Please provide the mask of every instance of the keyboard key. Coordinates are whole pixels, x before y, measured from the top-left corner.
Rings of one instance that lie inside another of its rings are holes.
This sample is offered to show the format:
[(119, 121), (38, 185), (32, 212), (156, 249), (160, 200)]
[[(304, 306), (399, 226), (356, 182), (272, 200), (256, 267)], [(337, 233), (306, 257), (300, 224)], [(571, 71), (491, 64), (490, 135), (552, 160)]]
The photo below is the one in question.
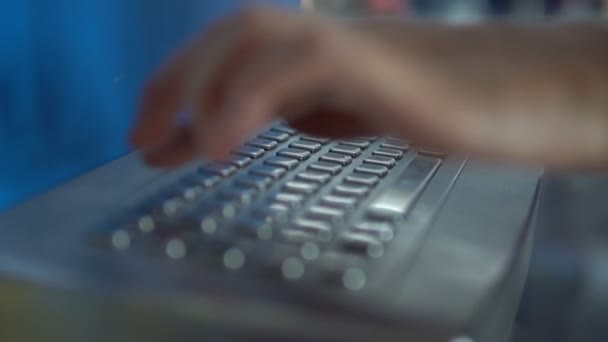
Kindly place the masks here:
[(322, 205), (317, 205), (309, 208), (306, 215), (308, 217), (321, 220), (335, 224), (342, 222), (345, 216), (345, 210), (337, 208), (330, 207)]
[(338, 145), (332, 148), (331, 147), (331, 152), (347, 155), (351, 157), (356, 157), (360, 155), (362, 150), (359, 148), (354, 146), (342, 145)]
[(280, 167), (263, 165), (259, 165), (250, 169), (249, 172), (254, 175), (269, 177), (274, 178), (272, 179), (277, 179), (284, 175), (287, 171), (284, 168)]
[(380, 241), (368, 235), (346, 232), (339, 237), (339, 244), (343, 251), (363, 257), (379, 258), (384, 255), (384, 246)]
[(278, 193), (274, 198), (274, 202), (282, 203), (289, 206), (290, 207), (294, 208), (295, 207), (299, 207), (304, 200), (305, 200), (304, 196), (300, 194), (289, 193), (285, 193), (281, 192), (283, 193)]
[(321, 144), (327, 144), (330, 140), (331, 139), (316, 137), (306, 135), (302, 135), (304, 136), (301, 136), (301, 140), (304, 140), (314, 142)]
[(401, 218), (405, 215), (418, 197), (422, 192), (438, 168), (441, 162), (439, 159), (427, 157), (417, 156), (397, 178), (394, 185), (390, 187), (381, 195), (371, 203), (368, 210), (368, 214), (373, 217), (392, 220)]
[(373, 236), (381, 241), (387, 242), (392, 240), (394, 237), (394, 229), (392, 224), (388, 222), (384, 221), (365, 221), (357, 224), (353, 226), (352, 231), (356, 233), (369, 235)]
[(286, 203), (276, 202), (264, 202), (256, 204), (251, 212), (251, 216), (257, 219), (262, 220), (271, 224), (276, 224), (279, 226), (285, 225), (288, 220), (292, 207)]
[(257, 189), (252, 187), (247, 187), (236, 185), (233, 185), (220, 189), (218, 195), (221, 199), (235, 202), (238, 204), (247, 204), (251, 203), (253, 199), (257, 192)]
[(394, 158), (379, 156), (371, 156), (373, 157), (366, 158), (363, 162), (363, 163), (374, 164), (384, 166), (388, 168), (392, 168), (396, 165), (396, 161)]
[(379, 181), (381, 179), (377, 176), (372, 174), (355, 172), (351, 175), (346, 177), (345, 182), (350, 183), (362, 185), (366, 185), (371, 187), (376, 185)]
[(234, 155), (229, 162), (231, 164), (239, 168), (242, 168), (248, 166), (250, 163), (251, 165), (252, 160), (250, 157), (238, 155)]
[(289, 170), (294, 168), (295, 167), (299, 164), (299, 160), (289, 158), (272, 156), (264, 160), (264, 164), (270, 165), (273, 166), (282, 167)]
[(200, 168), (198, 172), (206, 173), (204, 172), (216, 174), (223, 177), (227, 177), (233, 174), (237, 171), (237, 167), (234, 166), (229, 164), (223, 163), (209, 163)]
[(309, 169), (312, 170), (330, 173), (330, 174), (334, 175), (338, 173), (342, 170), (342, 166), (339, 164), (321, 161), (313, 163), (309, 167)]
[(242, 146), (233, 152), (236, 154), (249, 157), (255, 159), (262, 157), (265, 153), (265, 149), (249, 146)]
[(188, 185), (183, 183), (174, 184), (163, 188), (159, 192), (161, 197), (172, 198), (179, 199), (187, 201), (192, 201), (200, 197), (204, 193), (206, 188), (201, 185)]
[[(324, 241), (319, 237), (319, 233), (315, 233), (313, 232), (295, 229), (281, 229), (278, 233), (279, 237), (279, 241), (301, 245), (306, 244), (304, 243), (319, 241)], [(326, 232), (322, 234), (327, 234)]]
[(267, 151), (271, 150), (277, 147), (278, 145), (277, 141), (267, 139), (257, 138), (246, 142), (246, 145), (254, 147), (261, 148)]
[(327, 182), (331, 178), (331, 174), (330, 173), (315, 171), (307, 171), (299, 173), (296, 177), (296, 178), (303, 181), (314, 182), (321, 184), (323, 184)]
[(337, 163), (342, 165), (345, 166), (351, 163), (352, 159), (350, 156), (342, 154), (334, 153), (330, 152), (320, 157), (320, 160), (324, 161)]
[(346, 183), (344, 184), (338, 185), (334, 190), (335, 193), (340, 195), (349, 196), (361, 197), (365, 195), (369, 192), (370, 188), (368, 186), (362, 185), (350, 184)]
[(381, 144), (381, 147), (386, 148), (399, 150), (405, 152), (409, 150), (410, 149), (410, 145), (406, 143), (391, 140)]
[(284, 125), (281, 125), (274, 127), (270, 130), (285, 133), (291, 135), (293, 135), (297, 133), (297, 130), (294, 129)]
[(272, 140), (280, 143), (284, 142), (289, 139), (290, 135), (289, 134), (278, 131), (277, 131), (270, 130), (266, 132), (259, 135), (260, 138)]
[(277, 212), (286, 212), (290, 210), (290, 207), (286, 205), (283, 203), (278, 203), (277, 202), (270, 204), (268, 207), (269, 210), (276, 213)]
[(380, 148), (373, 152), (373, 155), (378, 156), (388, 157), (396, 159), (400, 159), (402, 158), (404, 154), (402, 151), (394, 149), (384, 148)]
[(234, 183), (244, 186), (257, 188), (260, 191), (265, 189), (272, 184), (273, 180), (272, 178), (265, 176), (249, 175), (245, 175), (245, 176), (237, 178)]
[(190, 174), (182, 178), (179, 182), (187, 186), (201, 186), (207, 189), (212, 187), (216, 185), (221, 181), (221, 177), (217, 175), (208, 173), (193, 173), (195, 174)]
[(361, 149), (367, 149), (365, 148), (369, 147), (370, 143), (369, 141), (358, 139), (348, 139), (344, 140), (341, 140), (340, 143), (343, 144), (357, 147)]
[(371, 174), (379, 177), (383, 177), (387, 175), (388, 173), (388, 169), (387, 167), (373, 164), (363, 164), (355, 169), (356, 172)]
[(310, 152), (304, 150), (291, 148), (287, 148), (278, 152), (277, 155), (280, 156), (288, 158), (293, 158), (298, 160), (302, 160), (306, 159), (310, 156)]
[(292, 225), (292, 229), (303, 231), (315, 234), (317, 237), (323, 241), (327, 241), (331, 240), (332, 236), (332, 226), (324, 222), (313, 220), (303, 219), (299, 219), (294, 221)]
[(293, 148), (304, 150), (311, 152), (316, 152), (320, 150), (322, 146), (320, 143), (309, 141), (304, 140), (300, 140), (290, 144), (290, 147)]
[(444, 159), (447, 157), (447, 153), (438, 149), (429, 147), (422, 147), (418, 146), (417, 149), (419, 154), (423, 156), (433, 157), (435, 158)]
[(315, 192), (318, 188), (318, 184), (309, 182), (295, 181), (289, 181), (284, 184), (283, 189), (290, 192), (299, 193), (309, 195)]
[(372, 142), (377, 140), (379, 138), (375, 136), (358, 136), (354, 138), (362, 140), (364, 140)]
[(355, 206), (357, 202), (358, 198), (351, 196), (327, 195), (321, 198), (321, 204), (328, 206), (338, 208), (346, 210), (352, 210)]

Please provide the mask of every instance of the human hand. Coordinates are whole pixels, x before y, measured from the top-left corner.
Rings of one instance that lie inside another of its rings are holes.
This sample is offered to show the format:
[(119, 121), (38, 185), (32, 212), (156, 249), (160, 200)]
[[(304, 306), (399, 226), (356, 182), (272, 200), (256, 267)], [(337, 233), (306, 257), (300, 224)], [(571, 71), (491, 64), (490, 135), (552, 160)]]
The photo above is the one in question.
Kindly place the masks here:
[[(337, 21), (312, 14), (295, 13), (265, 8), (252, 8), (223, 20), (183, 49), (152, 78), (144, 94), (141, 111), (131, 138), (133, 144), (144, 151), (145, 161), (156, 166), (176, 166), (200, 154), (213, 159), (225, 159), (232, 149), (273, 120), (282, 119), (306, 133), (337, 138), (352, 135), (394, 135), (422, 144), (484, 157), (523, 161), (563, 168), (608, 167), (608, 103), (603, 95), (608, 76), (598, 71), (606, 69), (607, 51), (595, 42), (606, 32), (576, 27), (553, 28), (488, 25), (457, 27), (396, 22)], [(194, 111), (192, 120), (187, 126), (175, 127), (177, 113), (186, 109)], [(582, 93), (573, 79), (586, 86), (595, 85), (588, 94)], [(562, 51), (550, 55), (546, 51)]]
[[(225, 19), (182, 50), (152, 79), (144, 93), (141, 112), (131, 139), (134, 145), (146, 151), (144, 157), (151, 165), (174, 166), (191, 159), (198, 153), (214, 159), (223, 159), (237, 145), (273, 120), (282, 119), (306, 133), (337, 138), (354, 135), (379, 134), (392, 134), (433, 143), (455, 134), (455, 120), (444, 115), (450, 111), (438, 109), (448, 100), (429, 99), (428, 94), (437, 93), (428, 75), (418, 71), (415, 64), (408, 65), (401, 54), (385, 45), (380, 36), (366, 33), (350, 23), (334, 21), (314, 15), (282, 12), (277, 10), (254, 8)], [(183, 127), (175, 127), (177, 113), (187, 108), (194, 111), (192, 122)]]

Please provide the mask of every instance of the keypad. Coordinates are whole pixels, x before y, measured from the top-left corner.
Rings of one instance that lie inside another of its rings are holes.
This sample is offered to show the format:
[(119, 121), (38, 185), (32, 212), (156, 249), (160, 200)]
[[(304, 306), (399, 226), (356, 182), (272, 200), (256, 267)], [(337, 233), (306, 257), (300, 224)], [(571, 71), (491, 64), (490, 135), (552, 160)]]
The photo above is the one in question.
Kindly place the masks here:
[(302, 160), (306, 159), (310, 156), (311, 152), (305, 150), (292, 148), (287, 148), (278, 152), (277, 155), (280, 156), (288, 158), (293, 158), (298, 160)]
[(351, 291), (362, 290), (373, 278), (372, 263), (385, 257), (398, 235), (398, 226), (409, 211), (446, 156), (442, 151), (414, 145), (404, 140), (378, 137), (358, 137), (336, 141), (320, 137), (302, 135), (282, 123), (264, 131), (235, 150), (226, 162), (208, 162), (170, 184), (161, 187), (158, 192), (133, 208), (132, 213), (116, 220), (116, 224), (105, 233), (106, 245), (117, 251), (133, 250), (145, 255), (210, 267), (225, 272), (236, 272), (257, 267), (260, 274), (273, 275), (272, 279), (291, 282), (302, 281), (319, 282)]

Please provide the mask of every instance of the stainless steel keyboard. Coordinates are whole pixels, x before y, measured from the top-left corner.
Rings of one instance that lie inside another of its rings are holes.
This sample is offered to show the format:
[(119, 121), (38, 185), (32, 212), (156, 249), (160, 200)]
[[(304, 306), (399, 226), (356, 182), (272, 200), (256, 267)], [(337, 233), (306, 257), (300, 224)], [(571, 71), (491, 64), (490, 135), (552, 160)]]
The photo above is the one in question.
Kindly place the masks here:
[(403, 220), (440, 166), (445, 155), (435, 150), (411, 147), (406, 141), (387, 138), (365, 137), (336, 141), (303, 135), (284, 125), (276, 125), (234, 151), (232, 159), (224, 163), (206, 163), (195, 172), (188, 174), (117, 219), (117, 223), (103, 229), (102, 237), (111, 249), (125, 253), (134, 253), (199, 265), (225, 272), (245, 272), (252, 269), (273, 272), (280, 279), (292, 281), (313, 278), (334, 283), (339, 287), (354, 291), (363, 288), (372, 273), (370, 262), (381, 260), (400, 231)]

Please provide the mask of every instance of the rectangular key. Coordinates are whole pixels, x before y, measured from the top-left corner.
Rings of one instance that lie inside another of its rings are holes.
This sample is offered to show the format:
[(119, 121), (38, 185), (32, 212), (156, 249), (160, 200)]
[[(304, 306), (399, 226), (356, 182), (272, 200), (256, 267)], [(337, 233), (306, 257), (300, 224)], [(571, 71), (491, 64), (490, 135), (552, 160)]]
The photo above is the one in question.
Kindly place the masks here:
[(329, 173), (333, 175), (337, 174), (338, 173), (342, 170), (342, 166), (339, 164), (322, 161), (312, 163), (309, 167), (310, 170), (320, 171)]
[(296, 177), (296, 178), (303, 181), (319, 183), (319, 184), (323, 184), (327, 182), (331, 178), (331, 174), (326, 172), (314, 171), (307, 171), (299, 173)]
[(222, 178), (218, 175), (206, 172), (196, 172), (198, 173), (191, 174), (184, 177), (180, 180), (181, 183), (186, 185), (193, 186), (202, 186), (205, 188), (210, 188), (216, 185), (220, 182)]
[(347, 155), (351, 157), (356, 157), (360, 155), (362, 150), (360, 150), (362, 149), (355, 146), (342, 145), (338, 145), (332, 148), (331, 147), (331, 152)]
[(298, 181), (289, 181), (284, 184), (283, 189), (290, 192), (299, 193), (309, 195), (315, 192), (318, 188), (318, 184), (314, 183)]
[(390, 140), (392, 141), (388, 141), (381, 144), (381, 147), (386, 148), (399, 150), (405, 152), (409, 150), (410, 149), (410, 145), (406, 143)]
[(242, 168), (250, 164), (251, 164), (252, 159), (250, 157), (239, 155), (235, 155), (230, 159), (229, 163), (239, 168)]
[(368, 235), (349, 232), (345, 232), (339, 236), (339, 245), (343, 251), (364, 257), (380, 258), (384, 253), (384, 247), (382, 243), (375, 238)]
[(263, 165), (259, 165), (254, 167), (249, 170), (250, 174), (261, 176), (272, 177), (270, 178), (276, 179), (280, 178), (282, 176), (287, 172), (284, 168), (280, 167)]
[(370, 187), (374, 186), (378, 183), (380, 179), (378, 176), (371, 174), (355, 172), (351, 175), (346, 177), (345, 182), (355, 184), (366, 185)]
[(292, 225), (292, 229), (296, 230), (315, 234), (318, 238), (322, 240), (327, 241), (331, 240), (333, 234), (331, 225), (330, 225), (325, 222), (313, 220), (305, 219), (299, 219), (294, 221)]
[(388, 168), (384, 166), (373, 164), (362, 164), (362, 165), (356, 168), (355, 171), (358, 172), (367, 174), (371, 174), (379, 177), (383, 177), (387, 175), (388, 173)]
[(235, 154), (249, 157), (255, 159), (262, 157), (265, 153), (265, 149), (249, 146), (242, 146), (240, 147), (234, 151)]
[(243, 186), (252, 187), (257, 189), (260, 191), (265, 189), (272, 184), (273, 180), (272, 178), (266, 176), (251, 175), (247, 175), (237, 178), (234, 182)]
[(200, 168), (199, 172), (205, 173), (204, 172), (212, 173), (218, 175), (222, 177), (227, 177), (233, 174), (237, 171), (236, 167), (232, 165), (223, 163), (209, 163)]
[(380, 165), (385, 167), (390, 168), (394, 167), (396, 165), (396, 161), (394, 158), (379, 156), (375, 155), (377, 156), (372, 156), (364, 160), (363, 163)]
[(440, 165), (441, 160), (435, 158), (427, 157), (417, 156), (398, 177), (393, 185), (388, 188), (388, 189), (370, 204), (368, 211), (369, 215), (379, 218), (393, 220), (406, 214), (417, 198), (424, 189)]
[(258, 136), (261, 138), (266, 139), (273, 140), (280, 143), (284, 142), (289, 139), (290, 135), (289, 134), (277, 131), (270, 130), (268, 131), (263, 133)]
[(278, 145), (277, 141), (266, 139), (261, 138), (257, 138), (249, 141), (245, 143), (246, 145), (254, 147), (261, 148), (267, 151), (271, 150), (277, 147)]
[(295, 229), (314, 232), (330, 232), (332, 229), (331, 225), (330, 225), (325, 222), (313, 220), (305, 219), (298, 219), (293, 222), (292, 227)]
[(320, 157), (320, 160), (325, 161), (337, 163), (342, 165), (345, 166), (351, 163), (352, 159), (350, 156), (342, 154), (334, 153), (330, 152)]
[(331, 139), (316, 137), (305, 135), (304, 135), (300, 137), (302, 138), (300, 139), (304, 140), (319, 143), (325, 145), (323, 144), (327, 144), (330, 140)]
[(368, 193), (370, 189), (368, 186), (362, 185), (350, 184), (346, 183), (344, 184), (338, 185), (334, 190), (335, 193), (341, 195), (350, 196), (361, 197)]
[(327, 195), (321, 198), (321, 203), (324, 205), (341, 209), (350, 210), (354, 208), (356, 204), (358, 199), (352, 196), (331, 195)]
[(320, 205), (310, 207), (307, 211), (307, 217), (321, 220), (335, 224), (340, 223), (344, 219), (345, 215), (345, 211), (342, 209), (336, 208)]
[(297, 166), (299, 164), (299, 160), (290, 158), (280, 157), (274, 156), (265, 159), (264, 164), (273, 166), (282, 167), (286, 169), (290, 170)]
[(322, 146), (320, 143), (309, 141), (304, 140), (300, 140), (290, 144), (290, 147), (293, 148), (304, 150), (311, 152), (316, 152), (320, 150)]
[(364, 234), (373, 236), (377, 238), (382, 241), (386, 242), (391, 241), (394, 237), (394, 229), (393, 224), (385, 221), (363, 221), (353, 226), (352, 231), (360, 234)]
[(310, 152), (305, 150), (290, 148), (286, 148), (276, 153), (278, 154), (276, 155), (288, 158), (292, 158), (296, 159), (301, 160), (307, 159), (310, 155)]
[(438, 149), (429, 147), (424, 147), (418, 146), (417, 149), (419, 154), (423, 156), (433, 157), (436, 158), (443, 159), (447, 157), (447, 153)]
[(275, 127), (274, 127), (270, 130), (275, 131), (286, 133), (290, 135), (293, 135), (297, 133), (297, 130), (294, 129), (290, 127), (283, 125), (279, 125)]
[(257, 188), (247, 187), (239, 185), (232, 185), (221, 189), (218, 194), (219, 198), (225, 200), (236, 202), (239, 204), (250, 204), (257, 192)]
[(357, 147), (361, 149), (367, 149), (365, 148), (369, 147), (370, 143), (369, 141), (358, 139), (348, 139), (340, 141), (341, 144), (350, 145), (348, 146), (353, 146)]
[(283, 203), (291, 207), (296, 207), (300, 205), (304, 200), (305, 199), (303, 195), (299, 194), (289, 193), (278, 193), (277, 195), (276, 193), (274, 200), (279, 203)]
[(400, 159), (402, 158), (404, 154), (402, 151), (394, 149), (386, 148), (380, 148), (373, 152), (373, 155), (378, 156), (388, 157), (396, 159)]

